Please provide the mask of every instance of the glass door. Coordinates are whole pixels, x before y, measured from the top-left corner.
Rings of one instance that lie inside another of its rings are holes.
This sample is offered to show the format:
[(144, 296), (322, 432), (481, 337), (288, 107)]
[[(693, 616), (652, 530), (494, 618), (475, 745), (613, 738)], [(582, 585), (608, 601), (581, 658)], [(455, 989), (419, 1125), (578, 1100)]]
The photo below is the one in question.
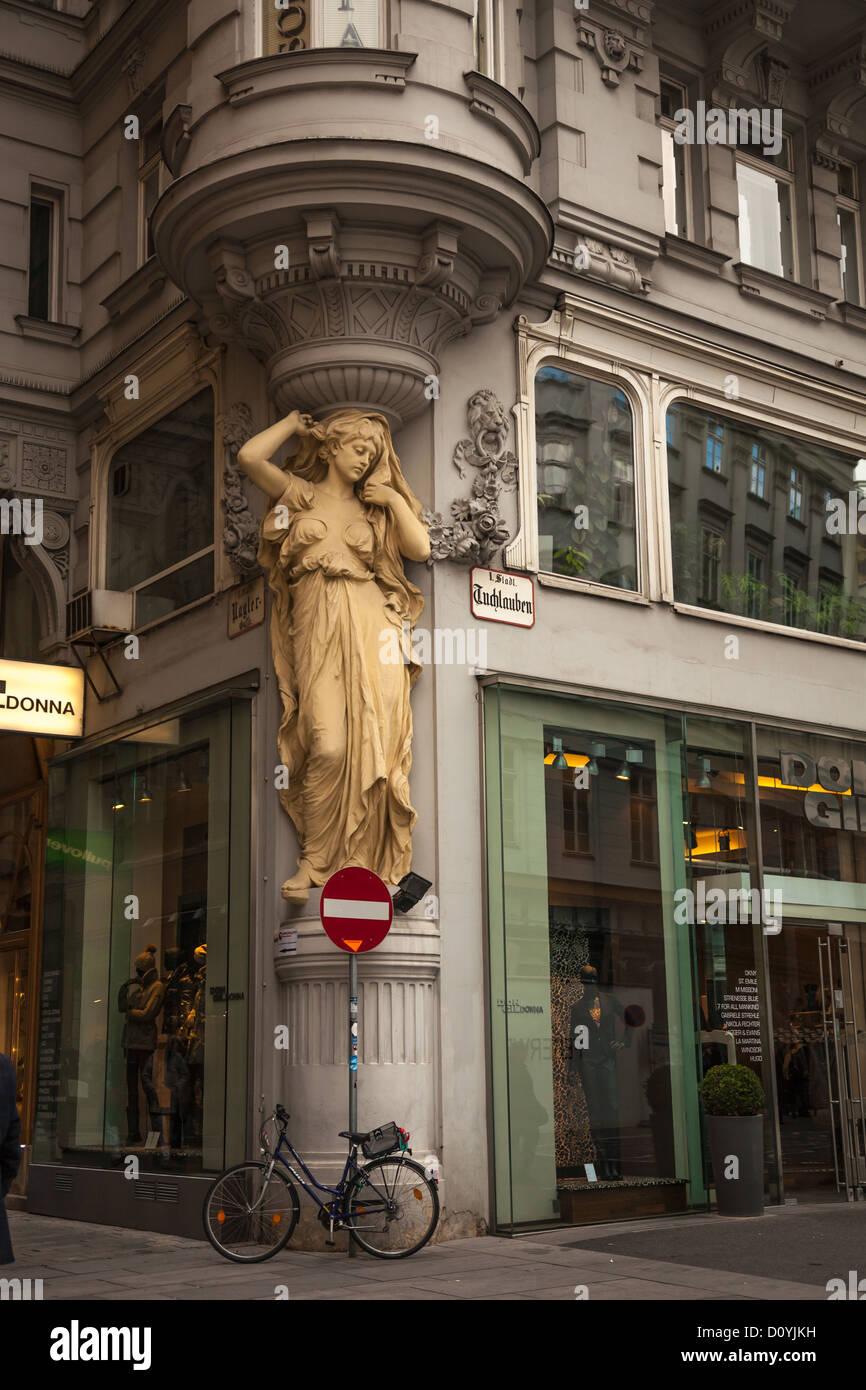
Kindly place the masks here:
[(866, 1176), (864, 1153), (864, 1078), (866, 1074), (866, 965), (864, 961), (864, 926), (856, 923), (786, 923), (783, 932), (768, 939), (774, 1027), (774, 1061), (776, 1073), (783, 1172), (786, 1190), (853, 1198), (862, 1192)]

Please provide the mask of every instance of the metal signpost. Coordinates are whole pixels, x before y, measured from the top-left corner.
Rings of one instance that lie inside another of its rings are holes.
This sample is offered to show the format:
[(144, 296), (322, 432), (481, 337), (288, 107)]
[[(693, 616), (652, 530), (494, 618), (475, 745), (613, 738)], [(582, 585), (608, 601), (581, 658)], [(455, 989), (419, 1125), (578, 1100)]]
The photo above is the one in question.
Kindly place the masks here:
[[(323, 927), (330, 940), (349, 955), (349, 1132), (357, 1132), (358, 1010), (358, 954), (373, 949), (383, 941), (393, 921), (393, 906), (390, 892), (382, 879), (372, 871), (359, 867), (348, 867), (332, 875), (323, 888), (320, 906), (320, 916)], [(349, 1253), (354, 1255), (354, 1246), (350, 1240)]]

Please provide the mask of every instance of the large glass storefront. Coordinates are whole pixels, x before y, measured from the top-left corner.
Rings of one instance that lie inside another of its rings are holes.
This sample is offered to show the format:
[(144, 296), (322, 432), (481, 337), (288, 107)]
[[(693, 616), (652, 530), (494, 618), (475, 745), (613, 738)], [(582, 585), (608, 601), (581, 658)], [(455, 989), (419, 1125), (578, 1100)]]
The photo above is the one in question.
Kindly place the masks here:
[[(698, 1085), (707, 1068), (725, 1060), (750, 1066), (761, 1077), (768, 1098), (765, 1129), (767, 1200), (778, 1199), (798, 1153), (820, 1144), (825, 1168), (810, 1175), (844, 1193), (857, 1191), (863, 1148), (864, 961), (859, 934), (866, 921), (865, 863), (866, 813), (866, 747), (695, 715), (522, 690), (497, 683), (485, 690), (492, 1061), (496, 1208), (499, 1227), (649, 1214), (704, 1206), (712, 1194)], [(785, 1135), (789, 1089), (792, 1013), (807, 1012), (811, 1003), (814, 1050), (830, 1056), (830, 1101), (817, 1094), (798, 1123), (806, 1138)]]
[(187, 712), (93, 749), (76, 751), (52, 764), (49, 781), (43, 964), (33, 1162), (98, 1168), (117, 1167), (135, 1156), (141, 1168), (189, 1174), (218, 1170), (245, 1152), (246, 1036), (249, 896), (250, 712), (243, 700)]

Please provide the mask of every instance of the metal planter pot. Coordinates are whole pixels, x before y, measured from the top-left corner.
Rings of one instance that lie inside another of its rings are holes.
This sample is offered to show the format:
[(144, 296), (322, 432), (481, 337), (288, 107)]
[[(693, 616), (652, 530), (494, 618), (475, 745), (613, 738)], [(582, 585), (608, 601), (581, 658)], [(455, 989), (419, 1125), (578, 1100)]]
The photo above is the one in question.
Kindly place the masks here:
[[(718, 1213), (723, 1216), (740, 1217), (760, 1216), (763, 1211), (764, 1179), (763, 1166), (763, 1116), (717, 1116), (707, 1115), (706, 1120), (711, 1160), (717, 1195)], [(732, 1156), (738, 1158), (738, 1178), (727, 1178), (725, 1174)]]

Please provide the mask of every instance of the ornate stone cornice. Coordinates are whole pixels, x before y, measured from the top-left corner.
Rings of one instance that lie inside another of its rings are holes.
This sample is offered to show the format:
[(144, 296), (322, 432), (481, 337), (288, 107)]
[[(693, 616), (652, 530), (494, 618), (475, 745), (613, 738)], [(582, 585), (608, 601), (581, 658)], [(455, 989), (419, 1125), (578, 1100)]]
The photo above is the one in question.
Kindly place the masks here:
[(780, 43), (784, 35), (784, 28), (796, 8), (797, 0), (728, 0), (708, 10), (704, 17), (704, 30), (709, 43), (707, 69), (712, 100), (718, 105), (733, 104), (743, 98), (756, 97), (774, 107), (782, 105), (787, 67), (767, 46)]
[(838, 152), (840, 140), (848, 146), (848, 154), (853, 158), (862, 157), (866, 149), (866, 126), (863, 121), (860, 104), (866, 94), (866, 30), (854, 44), (849, 43), (832, 57), (816, 64), (808, 73), (808, 84), (813, 116), (810, 128), (814, 143), (822, 142), (828, 152), (834, 147)]

